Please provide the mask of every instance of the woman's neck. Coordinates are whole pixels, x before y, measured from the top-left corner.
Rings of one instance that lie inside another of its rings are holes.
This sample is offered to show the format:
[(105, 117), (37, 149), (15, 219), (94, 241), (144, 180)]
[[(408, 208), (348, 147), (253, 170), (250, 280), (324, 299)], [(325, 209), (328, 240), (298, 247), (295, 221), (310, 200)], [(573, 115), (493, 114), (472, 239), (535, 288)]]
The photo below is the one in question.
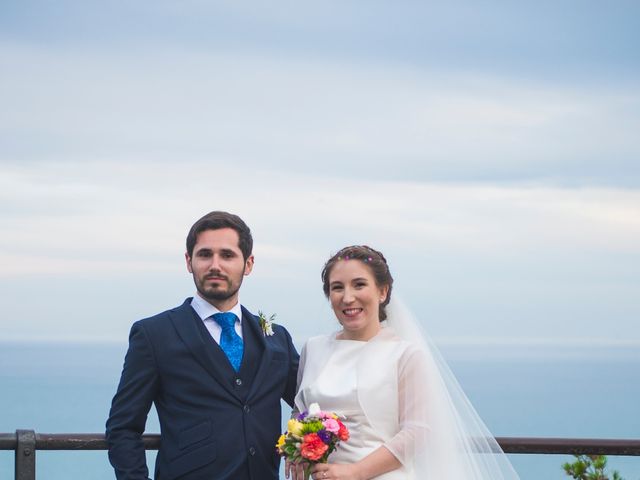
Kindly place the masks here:
[(365, 330), (361, 330), (353, 331), (343, 329), (336, 337), (337, 339), (342, 340), (368, 341), (375, 337), (380, 331), (381, 326), (379, 322), (373, 326)]

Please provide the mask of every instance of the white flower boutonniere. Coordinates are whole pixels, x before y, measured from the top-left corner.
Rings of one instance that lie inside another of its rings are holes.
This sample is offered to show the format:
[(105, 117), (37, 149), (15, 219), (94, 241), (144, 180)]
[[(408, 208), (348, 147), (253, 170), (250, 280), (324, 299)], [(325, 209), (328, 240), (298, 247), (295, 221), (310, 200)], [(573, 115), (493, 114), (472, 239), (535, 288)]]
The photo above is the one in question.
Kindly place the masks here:
[(258, 311), (259, 321), (260, 326), (262, 330), (264, 336), (270, 336), (274, 335), (272, 324), (274, 320), (276, 315), (274, 314), (267, 318), (263, 312)]

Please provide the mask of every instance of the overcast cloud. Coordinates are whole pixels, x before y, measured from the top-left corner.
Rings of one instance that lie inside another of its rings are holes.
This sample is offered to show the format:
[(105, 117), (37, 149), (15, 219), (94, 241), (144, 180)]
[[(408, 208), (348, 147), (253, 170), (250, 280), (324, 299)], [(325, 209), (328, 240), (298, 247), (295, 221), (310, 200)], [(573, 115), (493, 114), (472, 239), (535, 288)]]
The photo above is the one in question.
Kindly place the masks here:
[(301, 343), (307, 335), (334, 327), (319, 281), (319, 272), (328, 255), (348, 243), (368, 243), (386, 252), (396, 277), (397, 290), (436, 336), (462, 342), (640, 342), (638, 288), (640, 281), (640, 90), (636, 2), (533, 2), (512, 7), (501, 2), (400, 2), (342, 2), (261, 4), (256, 2), (4, 2), (0, 8), (0, 265), (1, 339), (124, 340), (131, 321), (179, 303), (194, 290), (183, 259), (185, 232), (200, 215), (217, 208), (239, 213), (255, 231), (257, 267), (244, 286), (242, 301), (252, 308), (276, 313)]

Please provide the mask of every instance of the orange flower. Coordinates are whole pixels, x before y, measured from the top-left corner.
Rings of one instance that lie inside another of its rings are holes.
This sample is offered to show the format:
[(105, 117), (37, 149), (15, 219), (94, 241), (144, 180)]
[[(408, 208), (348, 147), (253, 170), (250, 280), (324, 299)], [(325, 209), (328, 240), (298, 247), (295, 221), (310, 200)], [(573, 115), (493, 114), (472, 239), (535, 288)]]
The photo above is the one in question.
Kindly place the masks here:
[(339, 426), (339, 430), (337, 434), (338, 438), (342, 441), (347, 441), (349, 438), (349, 432), (345, 425), (340, 421), (338, 419)]
[(310, 433), (303, 436), (303, 442), (301, 446), (301, 456), (312, 461), (316, 461), (320, 459), (328, 449), (328, 447), (316, 433)]

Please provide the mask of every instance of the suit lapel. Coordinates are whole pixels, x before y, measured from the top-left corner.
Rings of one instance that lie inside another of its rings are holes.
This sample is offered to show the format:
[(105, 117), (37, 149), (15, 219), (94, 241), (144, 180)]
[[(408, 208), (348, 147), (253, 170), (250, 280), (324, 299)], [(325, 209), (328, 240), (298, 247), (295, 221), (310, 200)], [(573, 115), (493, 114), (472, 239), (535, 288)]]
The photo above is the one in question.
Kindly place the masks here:
[(226, 391), (239, 400), (240, 398), (227, 379), (223, 370), (227, 366), (228, 361), (224, 353), (210, 336), (202, 321), (190, 305), (191, 298), (188, 298), (183, 305), (170, 313), (171, 320), (179, 336), (194, 356), (196, 360)]
[(257, 320), (249, 311), (242, 307), (243, 315), (243, 325), (247, 328), (247, 332), (254, 338), (258, 345), (259, 349), (258, 355), (261, 353), (261, 359), (259, 355), (258, 360), (257, 370), (250, 389), (248, 398), (255, 394), (258, 388), (265, 379), (269, 371), (269, 367), (273, 356), (273, 350), (266, 340), (263, 332)]

